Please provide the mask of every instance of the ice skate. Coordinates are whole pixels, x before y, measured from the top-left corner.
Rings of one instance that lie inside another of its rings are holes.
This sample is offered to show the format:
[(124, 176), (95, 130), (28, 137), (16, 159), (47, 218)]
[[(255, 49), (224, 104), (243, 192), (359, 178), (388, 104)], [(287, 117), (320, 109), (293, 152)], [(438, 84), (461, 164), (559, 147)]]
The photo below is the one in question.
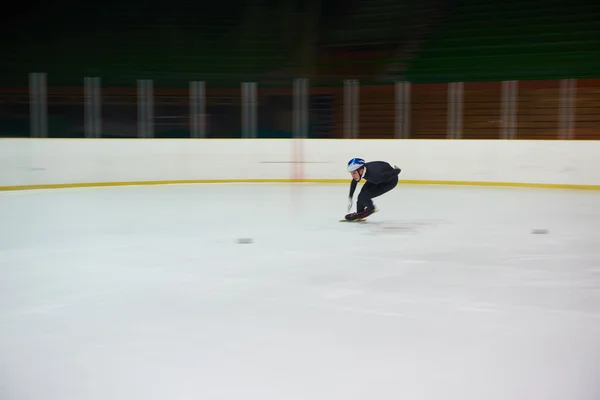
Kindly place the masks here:
[(347, 214), (344, 219), (339, 222), (362, 222), (366, 221), (366, 218), (375, 213), (379, 211), (378, 209), (365, 209), (360, 212), (356, 212)]

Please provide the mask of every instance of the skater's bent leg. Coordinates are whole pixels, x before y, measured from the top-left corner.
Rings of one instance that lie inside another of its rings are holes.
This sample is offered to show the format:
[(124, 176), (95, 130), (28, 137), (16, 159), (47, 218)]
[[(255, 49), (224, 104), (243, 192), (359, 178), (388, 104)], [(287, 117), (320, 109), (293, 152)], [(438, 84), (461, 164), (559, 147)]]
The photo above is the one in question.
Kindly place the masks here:
[(357, 212), (360, 212), (366, 209), (370, 211), (374, 210), (374, 202), (373, 204), (372, 198), (365, 193), (361, 192), (359, 195), (357, 203)]
[(357, 206), (357, 213), (366, 209), (369, 211), (373, 211), (375, 208), (372, 198), (373, 199), (380, 196), (390, 191), (396, 187), (398, 183), (398, 178), (397, 178), (390, 181), (375, 185), (368, 182), (364, 185), (358, 197)]
[(379, 184), (374, 187), (370, 190), (371, 196), (371, 198), (375, 198), (380, 196), (390, 191), (396, 187), (398, 183), (398, 179), (396, 176), (396, 178), (390, 181)]
[(373, 196), (372, 196), (371, 192), (375, 187), (375, 185), (367, 181), (363, 186), (358, 196), (357, 203), (357, 207), (356, 211), (359, 212), (363, 211), (366, 208), (370, 210), (374, 209), (373, 201), (372, 200)]

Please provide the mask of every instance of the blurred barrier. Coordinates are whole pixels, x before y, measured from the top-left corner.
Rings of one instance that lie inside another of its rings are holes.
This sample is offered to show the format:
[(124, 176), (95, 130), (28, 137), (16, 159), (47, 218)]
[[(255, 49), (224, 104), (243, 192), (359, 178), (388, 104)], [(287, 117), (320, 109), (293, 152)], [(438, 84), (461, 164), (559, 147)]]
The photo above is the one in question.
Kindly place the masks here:
[[(239, 139), (189, 140), (167, 139), (158, 140), (76, 139), (57, 140), (40, 138), (32, 139), (2, 139), (0, 149), (0, 190), (9, 190), (88, 186), (189, 183), (258, 182), (278, 182), (351, 183), (345, 166), (350, 158), (359, 156), (369, 160), (385, 160), (402, 168), (401, 183), (519, 186), (600, 189), (600, 162), (597, 155), (600, 151), (600, 142), (520, 140), (419, 140), (291, 139), (283, 140)], [(344, 189), (339, 192), (342, 199), (348, 193)]]
[(362, 85), (355, 79), (344, 80), (339, 86), (311, 86), (309, 79), (301, 78), (291, 81), (289, 87), (279, 88), (263, 87), (257, 82), (244, 82), (237, 88), (211, 88), (201, 81), (191, 81), (188, 88), (179, 89), (155, 87), (152, 80), (138, 80), (138, 88), (101, 88), (100, 78), (85, 78), (82, 88), (48, 88), (46, 74), (31, 74), (29, 89), (0, 89), (0, 136), (9, 137), (113, 138), (274, 138), (417, 139), (473, 139), (600, 140), (600, 79), (569, 79), (549, 81), (459, 82), (444, 84), (414, 84), (407, 82), (377, 85)]

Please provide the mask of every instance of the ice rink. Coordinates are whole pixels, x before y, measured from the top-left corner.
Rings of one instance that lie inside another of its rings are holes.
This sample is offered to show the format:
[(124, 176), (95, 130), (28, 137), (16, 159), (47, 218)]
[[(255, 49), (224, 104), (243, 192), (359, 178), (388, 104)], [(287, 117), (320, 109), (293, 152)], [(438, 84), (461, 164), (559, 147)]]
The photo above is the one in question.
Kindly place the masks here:
[(534, 400), (600, 400), (600, 192), (541, 189), (402, 185), (375, 201), (381, 211), (362, 224), (339, 223), (346, 212), (348, 185), (210, 184), (0, 192), (0, 400)]

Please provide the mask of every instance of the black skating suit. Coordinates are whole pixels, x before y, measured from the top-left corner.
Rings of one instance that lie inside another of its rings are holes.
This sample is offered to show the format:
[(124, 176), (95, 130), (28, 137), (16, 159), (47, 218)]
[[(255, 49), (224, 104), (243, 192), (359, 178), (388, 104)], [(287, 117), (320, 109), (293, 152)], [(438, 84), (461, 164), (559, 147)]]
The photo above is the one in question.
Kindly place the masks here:
[[(372, 199), (382, 195), (396, 187), (399, 179), (398, 176), (401, 171), (399, 167), (392, 167), (389, 163), (381, 161), (374, 161), (365, 163), (365, 170), (362, 178), (367, 181), (363, 186), (358, 196), (356, 213), (360, 213), (365, 211), (369, 214), (373, 212), (375, 208)], [(357, 186), (358, 182), (353, 179), (350, 186), (349, 198), (352, 199)]]

